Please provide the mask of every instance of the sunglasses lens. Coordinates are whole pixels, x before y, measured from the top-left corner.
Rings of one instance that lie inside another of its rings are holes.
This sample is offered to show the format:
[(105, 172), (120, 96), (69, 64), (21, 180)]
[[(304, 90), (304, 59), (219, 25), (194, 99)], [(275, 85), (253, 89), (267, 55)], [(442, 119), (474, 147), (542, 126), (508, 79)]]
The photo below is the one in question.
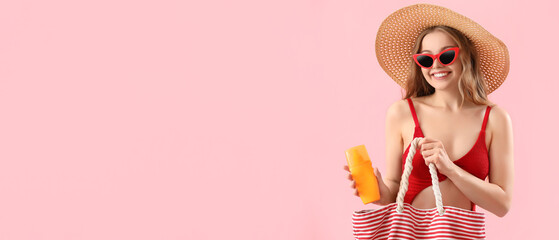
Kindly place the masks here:
[(449, 64), (454, 60), (456, 55), (454, 50), (452, 50), (442, 53), (439, 58), (441, 63), (444, 64)]
[(428, 56), (421, 55), (416, 57), (417, 61), (422, 67), (428, 68), (431, 67), (433, 63), (433, 59), (432, 58)]

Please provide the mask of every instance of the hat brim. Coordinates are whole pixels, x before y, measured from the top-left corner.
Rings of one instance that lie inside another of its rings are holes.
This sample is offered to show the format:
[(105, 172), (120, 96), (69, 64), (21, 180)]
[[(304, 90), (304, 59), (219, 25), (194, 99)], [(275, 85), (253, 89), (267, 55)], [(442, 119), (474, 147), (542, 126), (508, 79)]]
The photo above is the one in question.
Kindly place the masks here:
[(380, 26), (376, 36), (375, 49), (378, 62), (384, 71), (400, 86), (404, 87), (410, 70), (410, 62), (414, 53), (412, 53), (414, 43), (422, 31), (429, 27), (440, 25), (444, 25), (457, 29), (472, 41), (479, 55), (480, 61), (480, 67), (487, 85), (488, 94), (492, 92), (502, 84), (508, 75), (510, 62), (508, 50), (505, 44), (486, 30), (480, 25), (468, 18), (449, 9), (440, 6), (428, 4), (417, 4), (399, 9), (387, 17)]

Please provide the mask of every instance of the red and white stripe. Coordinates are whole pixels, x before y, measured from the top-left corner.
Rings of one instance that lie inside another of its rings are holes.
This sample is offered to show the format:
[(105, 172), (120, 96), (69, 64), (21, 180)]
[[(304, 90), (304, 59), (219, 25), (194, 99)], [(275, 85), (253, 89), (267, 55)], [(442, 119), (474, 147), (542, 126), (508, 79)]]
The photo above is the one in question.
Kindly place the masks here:
[(396, 211), (397, 203), (393, 203), (379, 209), (355, 211), (352, 216), (353, 228), (355, 239), (462, 239), (485, 239), (485, 214), (481, 212), (477, 212), (450, 206), (444, 206), (445, 211), (443, 215), (439, 215), (437, 209), (418, 209), (407, 203), (404, 204), (404, 210), (401, 214)]
[(407, 203), (404, 203), (404, 196), (407, 191), (409, 180), (409, 176), (413, 167), (412, 164), (412, 159), (415, 154), (419, 141), (423, 138), (417, 137), (412, 140), (410, 149), (406, 158), (404, 169), (396, 202), (375, 210), (371, 209), (358, 211), (354, 211), (352, 218), (354, 235), (356, 239), (485, 239), (485, 218), (484, 213), (472, 211), (450, 206), (443, 206), (436, 169), (434, 164), (430, 163), (429, 167), (435, 199), (436, 208), (432, 209), (418, 209)]

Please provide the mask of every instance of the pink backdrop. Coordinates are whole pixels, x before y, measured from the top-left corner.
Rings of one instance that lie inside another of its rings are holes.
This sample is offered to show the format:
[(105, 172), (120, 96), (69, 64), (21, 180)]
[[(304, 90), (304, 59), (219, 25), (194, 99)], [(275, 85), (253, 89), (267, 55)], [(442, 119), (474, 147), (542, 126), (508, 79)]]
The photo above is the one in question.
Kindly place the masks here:
[[(353, 195), (342, 166), (345, 162), (344, 149), (365, 143), (376, 167), (384, 171), (384, 120), (387, 107), (401, 97), (400, 88), (380, 68), (375, 57), (373, 44), (377, 29), (384, 18), (394, 11), (417, 1), (194, 1), (148, 0), (32, 1), (21, 0), (0, 2), (0, 239), (352, 239), (351, 214), (354, 210), (378, 207), (364, 204)], [(553, 194), (559, 162), (554, 154), (558, 112), (554, 98), (559, 87), (556, 73), (558, 6), (556, 1), (425, 1), (448, 7), (473, 19), (506, 43), (510, 51), (511, 69), (507, 81), (489, 98), (510, 112), (514, 127), (515, 159), (515, 186), (512, 210), (502, 219), (487, 212), (487, 235), (489, 239), (546, 239), (557, 230), (553, 216), (559, 214), (557, 194)]]

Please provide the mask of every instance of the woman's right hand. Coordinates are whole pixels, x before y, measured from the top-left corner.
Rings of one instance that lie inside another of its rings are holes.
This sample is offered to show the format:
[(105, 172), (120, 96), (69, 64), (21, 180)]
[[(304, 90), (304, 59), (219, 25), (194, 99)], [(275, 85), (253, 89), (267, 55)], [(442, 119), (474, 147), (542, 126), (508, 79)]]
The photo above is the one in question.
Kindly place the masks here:
[[(379, 200), (372, 202), (373, 204), (380, 205), (386, 205), (391, 203), (395, 201), (391, 198), (392, 195), (389, 188), (388, 187), (384, 182), (380, 172), (378, 168), (374, 168), (374, 172), (379, 186), (380, 198)], [(344, 164), (344, 170), (348, 171), (348, 177), (347, 177), (351, 182), (350, 187), (354, 189), (354, 195), (360, 197), (359, 193), (356, 187), (356, 182), (354, 181), (348, 166)]]
[(358, 197), (360, 197), (359, 193), (356, 187), (356, 182), (354, 181), (351, 173), (348, 166), (346, 165), (344, 165), (344, 170), (348, 171), (348, 177), (347, 177), (351, 182), (350, 187), (354, 189), (354, 195)]

